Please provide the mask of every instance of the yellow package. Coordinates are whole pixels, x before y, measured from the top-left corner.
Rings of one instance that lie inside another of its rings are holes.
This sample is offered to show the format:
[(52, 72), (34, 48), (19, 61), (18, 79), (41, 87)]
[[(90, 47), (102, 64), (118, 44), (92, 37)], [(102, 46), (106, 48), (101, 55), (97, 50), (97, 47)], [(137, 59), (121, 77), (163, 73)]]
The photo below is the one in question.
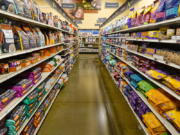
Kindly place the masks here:
[(167, 77), (163, 79), (167, 82), (174, 88), (178, 91), (180, 91), (180, 81), (170, 76), (167, 76)]
[(162, 79), (168, 76), (166, 75), (165, 74), (160, 72), (161, 71), (155, 70), (149, 70), (145, 72), (147, 73), (145, 74), (147, 74), (151, 77), (158, 80)]
[(165, 116), (169, 119), (170, 119), (177, 128), (177, 130), (178, 128), (180, 132), (180, 111), (176, 110), (172, 110), (167, 112), (166, 111)]
[(171, 99), (164, 93), (160, 90), (154, 89), (152, 89), (147, 92), (145, 94), (153, 105), (155, 105), (158, 110), (164, 112), (178, 108), (177, 107), (175, 101), (174, 101)]
[(151, 132), (155, 134), (155, 133), (159, 132), (163, 133), (161, 132), (166, 132), (166, 129), (165, 128), (161, 123), (154, 115), (152, 112), (148, 112), (150, 113), (147, 113), (143, 115), (142, 114), (143, 120), (145, 124)]

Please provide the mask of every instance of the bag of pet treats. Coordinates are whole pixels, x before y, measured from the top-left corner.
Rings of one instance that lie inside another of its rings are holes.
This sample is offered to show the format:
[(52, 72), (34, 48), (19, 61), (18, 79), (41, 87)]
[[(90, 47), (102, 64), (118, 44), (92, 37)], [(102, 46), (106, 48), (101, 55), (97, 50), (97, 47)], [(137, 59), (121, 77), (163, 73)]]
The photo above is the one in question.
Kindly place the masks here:
[(24, 1), (22, 0), (14, 0), (17, 10), (17, 14), (23, 16), (25, 16), (25, 12), (23, 11), (25, 11), (24, 7), (25, 7)]
[(7, 53), (16, 52), (16, 48), (14, 42), (14, 37), (13, 33), (12, 28), (10, 25), (6, 24), (0, 24), (0, 45), (1, 49), (0, 49), (3, 53)]
[(15, 26), (13, 27), (14, 37), (16, 48), (18, 50), (25, 50), (30, 48), (29, 39), (29, 38), (25, 32), (19, 27), (17, 26)]
[(16, 7), (14, 1), (15, 0), (0, 0), (0, 7), (1, 9), (9, 12), (14, 13), (16, 14), (17, 12)]

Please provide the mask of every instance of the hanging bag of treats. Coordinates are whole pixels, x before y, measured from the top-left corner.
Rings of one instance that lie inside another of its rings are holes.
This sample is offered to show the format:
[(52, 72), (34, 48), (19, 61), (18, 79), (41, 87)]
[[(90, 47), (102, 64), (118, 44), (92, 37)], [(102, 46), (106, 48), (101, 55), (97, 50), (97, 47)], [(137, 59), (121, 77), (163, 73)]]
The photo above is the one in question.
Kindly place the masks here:
[(0, 47), (1, 47), (0, 51), (4, 53), (7, 53), (16, 52), (16, 48), (14, 42), (14, 37), (13, 33), (12, 28), (10, 25), (6, 24), (0, 24)]

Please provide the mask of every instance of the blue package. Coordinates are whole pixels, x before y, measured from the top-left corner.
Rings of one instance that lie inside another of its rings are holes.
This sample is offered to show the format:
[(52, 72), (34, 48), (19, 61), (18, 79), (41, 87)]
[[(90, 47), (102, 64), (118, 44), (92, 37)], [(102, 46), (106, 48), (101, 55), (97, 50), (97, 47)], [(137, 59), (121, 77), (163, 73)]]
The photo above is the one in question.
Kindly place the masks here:
[(180, 3), (180, 0), (165, 0), (165, 10), (175, 7), (178, 7)]

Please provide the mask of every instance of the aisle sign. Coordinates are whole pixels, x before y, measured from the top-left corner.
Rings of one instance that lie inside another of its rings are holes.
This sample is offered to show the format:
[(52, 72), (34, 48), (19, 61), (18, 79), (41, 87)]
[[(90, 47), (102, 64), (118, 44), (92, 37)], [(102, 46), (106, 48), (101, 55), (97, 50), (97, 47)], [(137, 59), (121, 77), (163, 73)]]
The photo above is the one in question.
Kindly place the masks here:
[(106, 8), (118, 8), (119, 7), (119, 3), (117, 2), (112, 2), (114, 3), (110, 2), (106, 2), (105, 5)]
[(71, 3), (62, 3), (62, 8), (67, 8), (71, 9), (75, 8), (75, 4)]

